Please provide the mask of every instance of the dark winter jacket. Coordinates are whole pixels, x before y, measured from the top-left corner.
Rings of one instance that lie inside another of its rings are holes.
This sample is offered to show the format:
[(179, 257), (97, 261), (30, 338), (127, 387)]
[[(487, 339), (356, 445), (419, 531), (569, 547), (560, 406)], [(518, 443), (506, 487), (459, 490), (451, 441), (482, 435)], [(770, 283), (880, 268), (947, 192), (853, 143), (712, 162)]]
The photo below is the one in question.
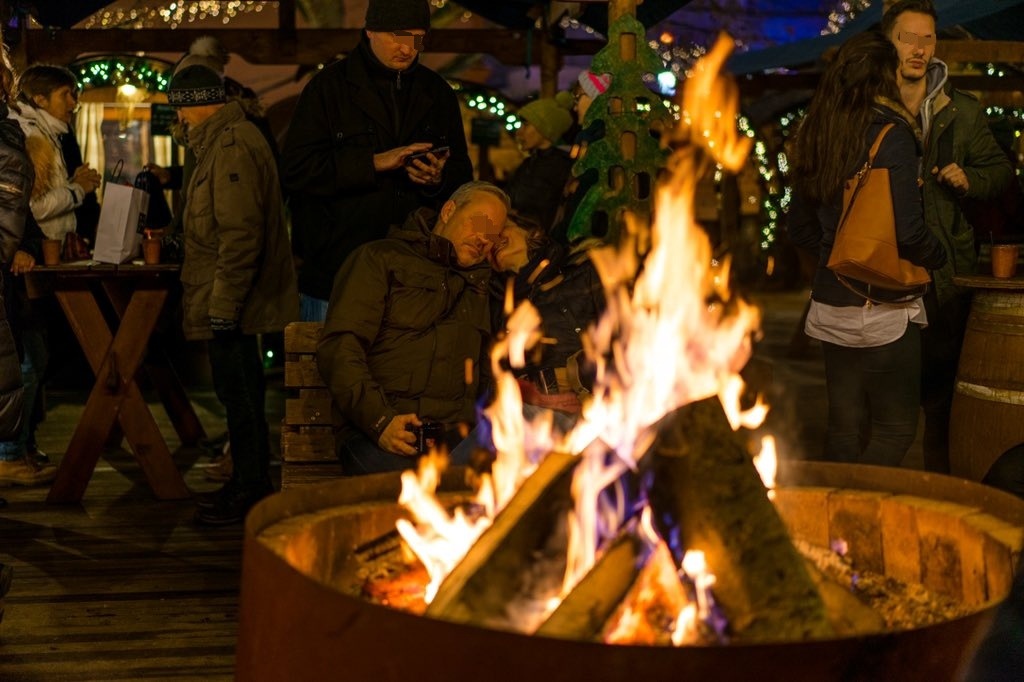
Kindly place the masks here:
[[(874, 168), (888, 168), (894, 208), (898, 247), (901, 257), (930, 270), (941, 267), (947, 262), (947, 255), (940, 242), (925, 226), (919, 183), (919, 144), (909, 114), (901, 113), (902, 107), (894, 103), (890, 107), (880, 103), (875, 105), (876, 115), (864, 134), (863, 151), (847, 174), (851, 176), (867, 161), (868, 151), (882, 129), (888, 122), (897, 124), (885, 137), (875, 159)], [(842, 187), (838, 188), (830, 201), (822, 204), (813, 204), (800, 192), (798, 182), (788, 217), (788, 229), (791, 240), (798, 246), (819, 252), (819, 261), (812, 288), (812, 299), (833, 306), (863, 306), (866, 299), (843, 285), (827, 266), (842, 210)], [(878, 293), (880, 297), (885, 298), (883, 291)]]
[(240, 330), (247, 335), (282, 330), (287, 323), (298, 319), (298, 295), (274, 156), (259, 130), (247, 120), (237, 102), (228, 103), (207, 120), (189, 131), (189, 144), (197, 159), (190, 181), (184, 215), (185, 261), (180, 275), (184, 290), (184, 330), (187, 339), (212, 339), (210, 317), (238, 321)]
[(547, 231), (551, 231), (566, 182), (571, 178), (571, 170), (574, 162), (566, 151), (556, 146), (533, 153), (523, 161), (510, 178), (505, 188), (514, 211), (535, 221)]
[[(347, 259), (338, 274), (317, 353), (319, 369), (334, 399), (335, 421), (343, 438), (357, 428), (375, 442), (394, 416), (408, 413), (447, 424), (473, 421), (481, 361), (489, 335), (488, 284), (490, 268), (458, 269), (452, 244), (432, 233), (437, 213), (421, 208), (387, 238), (360, 247)], [(473, 363), (467, 373), (467, 360)]]
[[(302, 91), (283, 148), (281, 167), (292, 216), (294, 251), (299, 260), (299, 291), (316, 298), (328, 299), (335, 275), (343, 262), (360, 245), (386, 236), (390, 226), (399, 225), (418, 207), (438, 208), (457, 187), (473, 178), (457, 96), (442, 77), (417, 63), (402, 72), (387, 69), (376, 59), (364, 37), (358, 49), (345, 59), (324, 68)], [(450, 147), (441, 185), (430, 189), (412, 182), (403, 168), (378, 174), (373, 167), (373, 154), (418, 142)]]
[[(26, 217), (29, 212), (29, 199), (34, 180), (34, 171), (25, 151), (25, 138), (18, 123), (8, 118), (7, 104), (0, 104), (0, 265), (7, 266), (22, 241)], [(13, 440), (20, 432), (23, 409), (22, 380), (18, 352), (7, 321), (5, 301), (0, 301), (0, 441)], [(3, 266), (0, 270), (0, 296), (4, 295), (6, 277)]]
[[(532, 256), (529, 262), (514, 275), (513, 290), (515, 303), (528, 299), (537, 309), (541, 317), (543, 334), (555, 343), (542, 345), (540, 356), (528, 358), (527, 376), (536, 371), (565, 367), (568, 359), (582, 349), (580, 334), (600, 316), (605, 306), (603, 290), (599, 277), (585, 250), (570, 250), (558, 243), (552, 243)], [(492, 277), (492, 328), (500, 331), (505, 325), (503, 305), (508, 278), (499, 273)]]
[[(940, 305), (966, 291), (953, 285), (952, 276), (976, 273), (977, 268), (974, 228), (968, 223), (963, 211), (962, 199), (987, 200), (997, 198), (1014, 176), (1012, 166), (991, 133), (985, 113), (980, 104), (972, 95), (952, 88), (946, 81), (946, 65), (934, 59), (927, 72), (929, 92), (922, 110), (928, 114), (922, 168), (925, 223), (942, 243), (949, 255), (947, 263), (933, 273), (935, 291)], [(950, 187), (939, 183), (932, 171), (936, 166), (940, 169), (950, 163), (957, 163), (964, 171), (970, 184), (966, 195), (960, 196)]]

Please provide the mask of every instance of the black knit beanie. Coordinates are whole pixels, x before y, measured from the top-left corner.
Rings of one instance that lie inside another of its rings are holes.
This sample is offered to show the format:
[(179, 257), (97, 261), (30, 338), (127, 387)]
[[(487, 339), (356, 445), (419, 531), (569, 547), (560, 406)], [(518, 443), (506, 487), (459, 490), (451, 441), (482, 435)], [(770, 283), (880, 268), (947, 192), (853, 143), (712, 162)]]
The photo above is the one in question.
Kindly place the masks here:
[(419, 29), (428, 30), (430, 26), (430, 10), (427, 0), (370, 0), (365, 19), (365, 29), (372, 31), (393, 31)]
[(169, 105), (182, 107), (225, 103), (225, 92), (223, 78), (213, 65), (204, 58), (190, 55), (179, 64), (169, 84), (167, 95)]

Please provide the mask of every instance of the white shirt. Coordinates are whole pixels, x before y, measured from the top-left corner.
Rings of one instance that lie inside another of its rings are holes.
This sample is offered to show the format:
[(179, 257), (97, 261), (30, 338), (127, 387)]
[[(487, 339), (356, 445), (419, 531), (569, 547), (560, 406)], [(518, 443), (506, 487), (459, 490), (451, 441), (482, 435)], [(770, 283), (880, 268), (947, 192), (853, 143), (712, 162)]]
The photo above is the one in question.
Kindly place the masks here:
[(812, 300), (805, 325), (805, 332), (812, 338), (846, 347), (857, 348), (878, 347), (895, 341), (903, 337), (909, 322), (927, 327), (927, 316), (920, 298), (906, 303), (875, 303), (868, 301), (861, 307), (847, 306), (833, 306)]

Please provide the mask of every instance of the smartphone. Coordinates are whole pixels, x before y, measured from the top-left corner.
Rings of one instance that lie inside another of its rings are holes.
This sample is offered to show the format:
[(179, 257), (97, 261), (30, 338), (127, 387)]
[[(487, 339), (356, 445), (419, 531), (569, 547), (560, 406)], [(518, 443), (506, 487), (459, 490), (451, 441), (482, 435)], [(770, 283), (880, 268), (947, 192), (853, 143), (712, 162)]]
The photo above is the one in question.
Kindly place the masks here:
[(420, 160), (424, 162), (429, 162), (428, 154), (433, 154), (436, 159), (442, 159), (448, 156), (450, 149), (448, 146), (441, 146), (422, 152), (415, 153), (407, 157), (404, 162), (407, 166), (412, 164), (414, 160)]

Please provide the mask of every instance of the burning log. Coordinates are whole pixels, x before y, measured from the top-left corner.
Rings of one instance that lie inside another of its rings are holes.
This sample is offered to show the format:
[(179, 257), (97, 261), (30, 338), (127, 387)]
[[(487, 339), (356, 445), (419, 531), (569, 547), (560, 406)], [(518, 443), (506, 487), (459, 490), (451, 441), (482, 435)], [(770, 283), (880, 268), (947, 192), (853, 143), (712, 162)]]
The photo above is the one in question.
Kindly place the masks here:
[[(834, 634), (822, 600), (802, 556), (797, 552), (753, 465), (742, 436), (733, 431), (717, 398), (709, 398), (681, 408), (669, 416), (653, 449), (651, 502), (660, 531), (676, 550), (695, 548), (703, 550), (709, 567), (717, 578), (714, 597), (729, 621), (734, 638), (744, 642), (757, 642), (827, 637)], [(678, 536), (678, 547), (671, 541)]]
[(563, 600), (558, 607), (536, 631), (537, 635), (568, 639), (589, 640), (597, 637), (635, 583), (641, 571), (637, 561), (645, 554), (644, 542), (633, 533), (623, 533), (607, 550), (587, 574)]
[(548, 455), (479, 538), (466, 555), (441, 584), (435, 597), (427, 608), (426, 615), (456, 622), (502, 624), (511, 628), (507, 616), (511, 596), (521, 593), (522, 584), (539, 554), (557, 550), (561, 559), (560, 568), (556, 573), (559, 585), (565, 566), (565, 538), (561, 538), (561, 548), (550, 548), (551, 538), (558, 538), (558, 531), (572, 506), (571, 489), (573, 471), (580, 458), (556, 452)]

